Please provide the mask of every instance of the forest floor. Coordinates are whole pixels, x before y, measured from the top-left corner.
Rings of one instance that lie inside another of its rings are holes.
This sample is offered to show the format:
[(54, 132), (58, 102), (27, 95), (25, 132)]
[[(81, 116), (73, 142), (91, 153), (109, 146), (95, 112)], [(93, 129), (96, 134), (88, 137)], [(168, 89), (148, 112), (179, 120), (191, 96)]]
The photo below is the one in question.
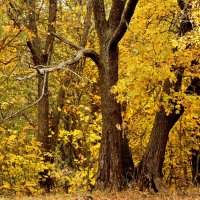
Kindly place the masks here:
[(193, 189), (178, 191), (173, 191), (175, 192), (169, 191), (161, 192), (159, 193), (147, 192), (131, 191), (107, 193), (105, 192), (83, 193), (69, 194), (52, 194), (42, 195), (28, 196), (20, 195), (10, 196), (8, 195), (4, 196), (0, 196), (0, 200), (52, 200), (138, 200), (142, 199), (151, 200), (200, 200), (200, 188), (193, 188)]

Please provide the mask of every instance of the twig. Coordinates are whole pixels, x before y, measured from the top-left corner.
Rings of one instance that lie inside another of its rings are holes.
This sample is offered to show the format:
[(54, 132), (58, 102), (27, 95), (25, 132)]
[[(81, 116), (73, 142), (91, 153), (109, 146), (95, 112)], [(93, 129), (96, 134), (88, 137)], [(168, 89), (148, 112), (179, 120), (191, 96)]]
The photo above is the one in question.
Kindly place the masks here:
[(12, 119), (20, 114), (24, 111), (32, 107), (42, 100), (42, 99), (44, 95), (45, 87), (47, 78), (47, 74), (48, 73), (44, 72), (44, 80), (43, 84), (42, 93), (40, 97), (34, 102), (31, 104), (30, 104), (23, 108), (19, 110), (7, 117), (0, 121), (0, 124), (8, 120)]
[(83, 56), (85, 51), (87, 51), (88, 50), (83, 48), (82, 50), (78, 51), (77, 56), (76, 54), (75, 58), (71, 59), (72, 60), (65, 61), (57, 65), (55, 65), (51, 67), (46, 67), (45, 65), (31, 66), (32, 69), (35, 69), (39, 72), (34, 74), (31, 74), (27, 76), (21, 77), (17, 77), (16, 80), (21, 81), (25, 80), (35, 77), (39, 76), (38, 75), (38, 73), (40, 74), (43, 74), (47, 72), (51, 72), (58, 71), (62, 69), (65, 69), (69, 71), (77, 76), (81, 79), (85, 79), (89, 80), (89, 79), (81, 77), (79, 74), (70, 69), (65, 66), (67, 65), (71, 65), (77, 63)]
[(34, 74), (32, 74), (25, 76), (21, 77), (17, 77), (16, 80), (21, 81), (33, 78), (33, 77), (37, 77), (38, 76), (35, 72)]
[(35, 67), (39, 73), (44, 74), (44, 72), (51, 72), (60, 70), (66, 66), (67, 65), (71, 65), (77, 63), (83, 56), (84, 49), (79, 51), (78, 50), (77, 56), (76, 54), (75, 58), (71, 59), (72, 60), (65, 61), (57, 65), (51, 67), (45, 68), (47, 67), (43, 65), (39, 65)]

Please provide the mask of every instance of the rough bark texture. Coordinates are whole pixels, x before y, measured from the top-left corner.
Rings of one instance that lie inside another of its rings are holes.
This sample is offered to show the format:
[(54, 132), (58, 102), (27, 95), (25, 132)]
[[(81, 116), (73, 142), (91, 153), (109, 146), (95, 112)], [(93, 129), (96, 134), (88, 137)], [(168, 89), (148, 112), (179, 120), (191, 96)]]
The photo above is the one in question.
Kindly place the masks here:
[[(182, 115), (184, 111), (184, 107), (182, 105), (180, 111), (177, 115), (175, 108), (169, 115), (167, 115), (163, 106), (162, 106), (159, 112), (157, 112), (154, 122), (153, 128), (150, 136), (150, 140), (141, 162), (138, 170), (142, 180), (141, 191), (145, 187), (150, 178), (153, 185), (153, 190), (158, 191), (154, 182), (154, 178), (158, 177), (161, 178), (163, 177), (162, 173), (162, 169), (164, 160), (165, 152), (169, 133), (172, 128)], [(189, 86), (185, 92), (187, 94), (195, 94), (200, 95), (200, 78), (194, 78)], [(176, 84), (172, 86), (169, 80), (165, 80), (164, 91), (169, 94), (169, 88), (173, 88), (177, 91), (179, 91), (181, 84), (181, 75), (177, 80)], [(198, 165), (198, 154), (196, 151), (192, 150), (194, 153), (192, 158), (193, 180), (195, 181), (196, 174), (198, 167), (196, 169), (194, 166)]]
[(93, 0), (93, 9), (95, 21), (95, 24), (99, 40), (100, 51), (99, 58), (99, 62), (97, 63), (99, 70), (99, 81), (101, 92), (102, 123), (102, 135), (100, 151), (99, 158), (99, 167), (96, 181), (96, 189), (105, 190), (105, 189), (112, 190), (119, 190), (123, 189), (126, 184), (125, 177), (124, 167), (122, 146), (123, 140), (121, 126), (122, 125), (121, 108), (120, 104), (117, 102), (114, 95), (110, 93), (111, 88), (117, 83), (118, 79), (118, 44), (121, 39), (125, 33), (127, 28), (127, 24), (129, 23), (132, 16), (138, 0), (131, 0), (127, 1), (113, 0), (111, 10), (107, 21), (106, 18), (105, 9), (103, 0)]
[[(166, 147), (169, 133), (172, 128), (178, 120), (184, 111), (183, 107), (181, 107), (181, 109), (177, 115), (175, 107), (174, 110), (168, 115), (166, 114), (164, 106), (161, 106), (160, 111), (156, 113), (156, 115), (151, 133), (149, 142), (146, 150), (144, 154), (140, 165), (141, 169), (139, 169), (139, 170), (141, 174), (140, 178), (141, 180), (141, 189), (142, 191), (144, 187), (152, 187), (156, 193), (158, 190), (154, 181), (156, 177), (162, 178), (163, 177), (162, 172), (163, 165)], [(173, 87), (168, 78), (165, 82), (164, 87), (163, 89), (165, 93), (170, 94), (170, 88), (174, 87), (177, 91), (181, 85), (181, 79), (182, 81), (181, 75), (178, 80), (177, 78), (177, 83)], [(168, 102), (171, 103), (173, 102)]]
[(110, 59), (108, 55), (104, 55), (102, 59), (103, 65), (99, 71), (100, 79), (101, 96), (102, 110), (102, 125), (103, 123), (102, 132), (101, 147), (100, 151), (99, 162), (99, 169), (97, 177), (97, 189), (103, 190), (107, 188), (114, 189), (120, 189), (123, 185), (123, 177), (124, 179), (122, 160), (122, 135), (121, 126), (122, 122), (120, 105), (116, 101), (113, 94), (110, 93), (110, 88), (117, 83), (118, 77), (118, 50), (115, 50), (110, 56), (112, 56)]

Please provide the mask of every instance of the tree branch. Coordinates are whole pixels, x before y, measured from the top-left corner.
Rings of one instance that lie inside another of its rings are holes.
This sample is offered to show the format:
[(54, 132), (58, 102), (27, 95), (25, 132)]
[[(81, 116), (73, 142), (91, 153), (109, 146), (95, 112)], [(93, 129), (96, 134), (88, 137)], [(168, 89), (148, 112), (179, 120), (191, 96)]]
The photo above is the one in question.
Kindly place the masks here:
[(185, 4), (184, 0), (177, 0), (178, 2), (178, 4), (181, 10), (184, 10), (185, 6)]
[(191, 81), (191, 83), (188, 87), (185, 92), (185, 94), (197, 94), (199, 97), (200, 93), (200, 78), (196, 77), (194, 77)]
[(126, 2), (126, 0), (113, 0), (112, 2), (112, 6), (110, 12), (108, 21), (109, 25), (109, 28), (111, 28), (111, 30), (115, 31), (116, 29), (119, 25), (122, 15)]
[(87, 42), (88, 36), (90, 30), (91, 24), (92, 8), (91, 0), (89, 0), (87, 6), (87, 11), (84, 21), (84, 31), (81, 38), (80, 45), (80, 46), (85, 47)]
[(27, 45), (29, 48), (31, 52), (33, 57), (33, 61), (35, 65), (37, 65), (44, 62), (43, 61), (42, 44), (40, 38), (38, 36), (38, 30), (36, 20), (36, 1), (31, 0), (27, 0), (26, 3), (28, 11), (28, 15), (27, 17), (29, 22), (27, 27), (34, 33), (34, 38), (33, 36), (32, 40), (27, 41)]
[(63, 42), (71, 46), (77, 50), (81, 50), (84, 48), (81, 46), (77, 45), (70, 41), (55, 33), (52, 33), (54, 36)]
[(18, 81), (22, 81), (33, 78), (38, 76), (38, 74), (34, 73), (35, 74), (26, 75), (28, 76), (18, 77), (15, 79)]
[(106, 16), (105, 11), (104, 0), (92, 0), (93, 6), (93, 11), (94, 15), (95, 23), (96, 28), (99, 39), (100, 40), (102, 40), (102, 38), (106, 30), (107, 26)]
[(83, 57), (84, 53), (84, 51), (85, 49), (78, 51), (77, 55), (72, 59), (70, 60), (65, 61), (57, 65), (51, 67), (47, 67), (43, 65), (39, 65), (35, 67), (40, 74), (44, 74), (46, 72), (51, 72), (60, 70), (66, 66), (67, 65), (71, 65), (76, 63)]
[(4, 39), (2, 40), (3, 42), (0, 46), (0, 52), (6, 48), (8, 45), (9, 47), (9, 44), (13, 42), (19, 35), (22, 31), (20, 28), (19, 30), (16, 34), (16, 35), (13, 36), (10, 40), (6, 42), (7, 38), (6, 37), (4, 41)]
[(50, 72), (59, 71), (63, 69), (66, 69), (77, 76), (81, 79), (85, 79), (78, 74), (72, 70), (66, 67), (66, 65), (71, 65), (77, 63), (84, 55), (91, 52), (86, 52), (89, 50), (87, 49), (82, 48), (84, 49), (80, 50), (79, 50), (77, 54), (73, 59), (65, 61), (57, 65), (56, 65), (49, 67), (45, 66), (47, 65), (43, 65), (31, 66), (31, 68), (37, 70), (37, 73), (31, 74), (27, 76), (21, 77), (17, 77), (16, 80), (21, 81), (29, 79), (34, 77), (38, 77), (40, 73), (42, 76), (48, 72)]
[(17, 111), (9, 116), (0, 121), (0, 124), (8, 120), (10, 120), (16, 117), (22, 113), (24, 111), (32, 107), (42, 100), (42, 99), (45, 94), (44, 95), (45, 87), (47, 78), (47, 74), (45, 71), (44, 76), (44, 80), (43, 84), (42, 93), (40, 97), (34, 102), (33, 103), (28, 105), (21, 109), (22, 110)]
[(48, 27), (48, 33), (49, 33), (46, 40), (45, 54), (48, 54), (48, 59), (49, 61), (52, 53), (53, 47), (54, 36), (55, 37), (52, 33), (52, 32), (56, 32), (55, 25), (56, 20), (57, 6), (57, 0), (49, 0), (49, 10)]
[[(100, 64), (100, 58), (98, 53), (93, 50), (87, 49), (81, 46), (75, 44), (70, 41), (65, 39), (61, 36), (56, 34), (57, 33), (52, 33), (54, 36), (63, 42), (69, 45), (78, 50), (79, 50), (81, 51), (77, 54), (76, 58), (81, 52), (83, 53), (85, 57), (88, 57), (93, 60), (98, 67), (102, 66)], [(69, 62), (71, 61), (67, 61), (65, 62)], [(66, 63), (69, 65), (71, 64)]]
[(109, 48), (116, 47), (124, 35), (127, 29), (127, 27), (129, 24), (135, 10), (136, 6), (138, 2), (138, 0), (129, 0), (127, 4), (122, 17), (120, 23), (115, 32), (113, 35), (112, 39), (110, 41)]

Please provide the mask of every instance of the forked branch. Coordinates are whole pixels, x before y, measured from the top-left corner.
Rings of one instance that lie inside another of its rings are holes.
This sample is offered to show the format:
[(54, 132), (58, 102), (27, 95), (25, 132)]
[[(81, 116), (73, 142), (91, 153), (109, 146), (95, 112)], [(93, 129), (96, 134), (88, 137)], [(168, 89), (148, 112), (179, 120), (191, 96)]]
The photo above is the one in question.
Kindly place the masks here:
[(75, 44), (72, 42), (68, 40), (67, 40), (61, 36), (55, 33), (52, 33), (54, 36), (66, 44), (67, 44), (71, 46), (77, 50), (81, 50), (79, 52), (76, 57), (74, 59), (78, 56), (79, 53), (80, 56), (80, 54), (86, 56), (84, 57), (88, 57), (93, 60), (98, 67), (100, 67), (100, 58), (98, 53), (93, 50), (85, 48), (76, 44)]
[(123, 37), (127, 29), (127, 25), (128, 26), (133, 15), (137, 4), (138, 2), (138, 0), (129, 0), (127, 4), (121, 19), (120, 23), (117, 28), (113, 35), (112, 39), (110, 41), (110, 45), (109, 43), (110, 48), (115, 47), (117, 46), (120, 41)]

